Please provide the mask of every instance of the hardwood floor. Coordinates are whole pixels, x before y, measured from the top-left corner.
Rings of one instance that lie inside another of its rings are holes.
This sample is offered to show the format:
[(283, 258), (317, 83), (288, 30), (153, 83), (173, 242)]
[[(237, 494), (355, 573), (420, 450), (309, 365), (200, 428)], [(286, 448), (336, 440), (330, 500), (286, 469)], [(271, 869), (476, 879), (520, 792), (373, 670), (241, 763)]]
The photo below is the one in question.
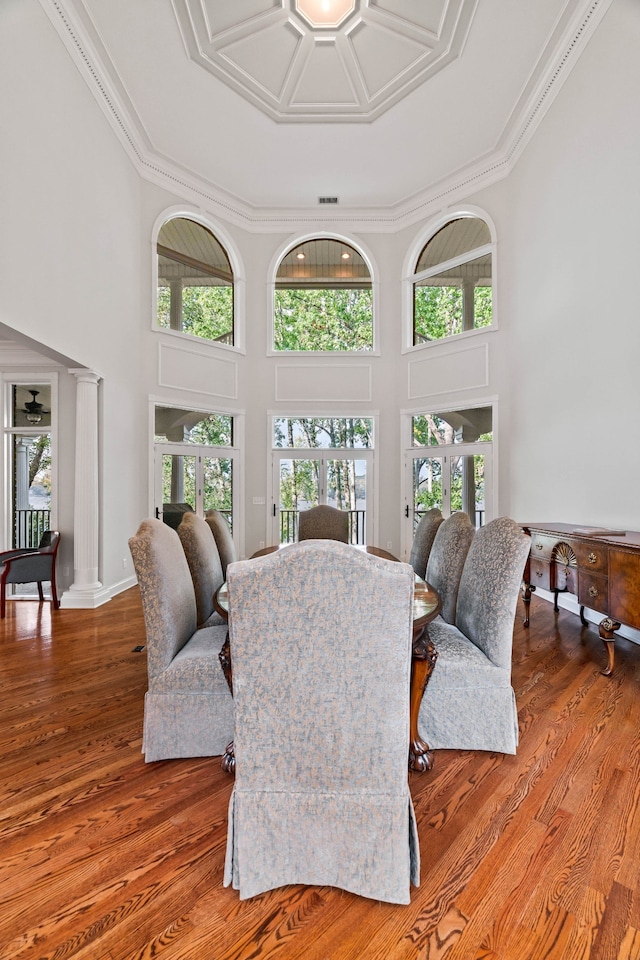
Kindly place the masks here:
[(140, 752), (146, 656), (132, 649), (145, 640), (139, 596), (134, 588), (96, 611), (51, 610), (49, 604), (12, 601), (0, 626), (0, 765), (0, 957), (93, 960), (183, 960), (244, 960), (275, 957), (285, 960), (543, 960), (632, 960), (640, 957), (640, 703), (640, 647), (623, 640), (617, 644), (615, 676), (606, 679), (599, 672), (607, 660), (595, 629), (533, 597), (531, 630), (521, 629), (522, 605), (516, 619), (513, 680), (521, 719), (518, 756), (438, 750), (433, 772), (409, 778), (418, 819), (422, 859), (421, 884), (406, 907), (381, 904), (329, 888), (287, 887), (241, 903), (236, 892), (222, 887), (228, 804), (232, 783), (215, 758), (144, 763)]

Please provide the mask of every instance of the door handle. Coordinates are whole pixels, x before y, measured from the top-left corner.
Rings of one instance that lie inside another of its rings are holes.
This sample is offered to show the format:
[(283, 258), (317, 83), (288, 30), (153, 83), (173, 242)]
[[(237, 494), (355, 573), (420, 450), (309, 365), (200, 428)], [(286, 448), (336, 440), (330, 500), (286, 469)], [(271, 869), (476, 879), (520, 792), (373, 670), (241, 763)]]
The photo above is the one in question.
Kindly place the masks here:
[(405, 507), (405, 517), (408, 518), (409, 518), (409, 507), (408, 503)]

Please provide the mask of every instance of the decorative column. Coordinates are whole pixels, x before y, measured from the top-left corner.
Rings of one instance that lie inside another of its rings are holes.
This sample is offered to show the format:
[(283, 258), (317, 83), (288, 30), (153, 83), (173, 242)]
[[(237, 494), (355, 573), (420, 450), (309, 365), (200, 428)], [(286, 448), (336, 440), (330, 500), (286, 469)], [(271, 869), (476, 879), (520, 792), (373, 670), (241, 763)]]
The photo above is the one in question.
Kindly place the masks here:
[(107, 601), (111, 596), (98, 579), (99, 545), (98, 423), (98, 393), (99, 375), (87, 369), (73, 369), (69, 371), (77, 378), (76, 395), (75, 488), (74, 497), (74, 582), (61, 599), (61, 607), (93, 608)]
[(463, 308), (462, 331), (465, 331), (474, 329), (475, 319), (475, 280), (471, 279), (464, 279), (462, 282), (463, 304)]

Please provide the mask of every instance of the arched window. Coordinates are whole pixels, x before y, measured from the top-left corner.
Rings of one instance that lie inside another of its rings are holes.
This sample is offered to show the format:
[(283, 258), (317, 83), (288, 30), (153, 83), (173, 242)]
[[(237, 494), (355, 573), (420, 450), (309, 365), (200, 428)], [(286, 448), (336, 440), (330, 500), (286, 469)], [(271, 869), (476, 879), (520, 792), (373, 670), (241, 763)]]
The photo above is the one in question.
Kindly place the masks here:
[(207, 340), (227, 344), (234, 344), (234, 319), (233, 272), (225, 250), (209, 229), (187, 218), (177, 217), (167, 221), (160, 230), (157, 243), (158, 268), (157, 323), (159, 327), (178, 331)]
[(413, 341), (415, 345), (456, 335), (471, 330), (492, 325), (492, 248), (490, 231), (486, 223), (478, 218), (465, 216), (455, 219), (444, 225), (427, 243), (420, 254), (413, 278)]
[(274, 296), (274, 328), (273, 343), (275, 351), (313, 351), (317, 352), (368, 351), (373, 350), (373, 304), (371, 275), (366, 262), (354, 247), (342, 241), (329, 238), (317, 238), (300, 243), (287, 253), (280, 263), (277, 273)]

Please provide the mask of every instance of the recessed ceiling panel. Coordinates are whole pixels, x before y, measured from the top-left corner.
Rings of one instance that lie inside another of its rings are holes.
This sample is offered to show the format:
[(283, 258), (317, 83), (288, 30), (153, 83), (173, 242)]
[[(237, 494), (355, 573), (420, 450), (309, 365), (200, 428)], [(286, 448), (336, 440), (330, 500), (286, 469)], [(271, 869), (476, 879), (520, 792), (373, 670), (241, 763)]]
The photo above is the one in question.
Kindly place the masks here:
[(358, 63), (368, 97), (372, 99), (388, 86), (400, 75), (420, 64), (432, 53), (424, 45), (417, 43), (393, 31), (375, 24), (368, 25), (363, 23), (360, 27), (352, 32), (349, 37), (355, 58)]
[(347, 72), (334, 43), (323, 41), (313, 45), (305, 62), (301, 76), (291, 100), (291, 106), (319, 106), (325, 109), (337, 105), (357, 105), (357, 100)]
[(281, 22), (271, 26), (263, 27), (259, 34), (252, 33), (240, 40), (218, 49), (221, 60), (227, 62), (229, 69), (237, 70), (237, 78), (250, 77), (276, 100), (280, 100), (288, 73), (301, 39), (299, 33), (291, 28), (290, 24)]
[(212, 35), (218, 35), (229, 29), (237, 28), (250, 21), (282, 7), (281, 0), (227, 0), (227, 2), (220, 2), (220, 0), (204, 0), (204, 7)]
[[(350, 4), (343, 0), (308, 0), (302, 16), (300, 0), (234, 0), (172, 0), (185, 45), (192, 59), (237, 90), (277, 120), (371, 120), (458, 56), (463, 47), (478, 0), (355, 0)], [(333, 2), (337, 7), (332, 21), (324, 8)], [(292, 30), (301, 37), (301, 43), (293, 42)]]

